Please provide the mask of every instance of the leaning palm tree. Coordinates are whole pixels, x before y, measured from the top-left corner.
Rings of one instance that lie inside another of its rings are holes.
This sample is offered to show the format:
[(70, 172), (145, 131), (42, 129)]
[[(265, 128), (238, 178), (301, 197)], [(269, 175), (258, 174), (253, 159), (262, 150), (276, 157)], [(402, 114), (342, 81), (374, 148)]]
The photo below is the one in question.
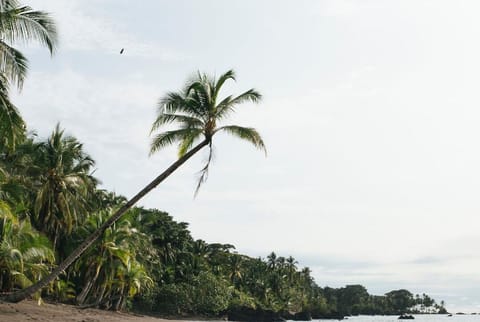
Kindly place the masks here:
[(28, 6), (22, 5), (18, 0), (0, 0), (0, 136), (2, 140), (0, 144), (11, 148), (15, 146), (19, 139), (23, 136), (25, 125), (16, 108), (11, 102), (9, 98), (8, 91), (9, 84), (13, 84), (21, 90), (28, 68), (28, 61), (22, 53), (13, 47), (13, 44), (20, 43), (27, 43), (31, 41), (35, 41), (46, 47), (52, 55), (57, 43), (57, 31), (54, 23), (49, 14), (41, 11), (37, 11)]
[(231, 69), (217, 79), (204, 74), (198, 74), (188, 82), (181, 92), (172, 92), (165, 95), (159, 102), (158, 116), (153, 125), (152, 130), (154, 132), (164, 125), (175, 123), (179, 124), (179, 129), (163, 132), (154, 136), (151, 146), (151, 154), (172, 144), (179, 143), (179, 159), (115, 212), (111, 217), (90, 236), (46, 277), (36, 284), (7, 296), (6, 301), (18, 302), (32, 295), (52, 281), (71, 264), (102, 235), (105, 230), (112, 225), (129, 209), (144, 196), (158, 185), (195, 154), (205, 147), (209, 146), (209, 155), (207, 163), (203, 168), (199, 183), (196, 190), (205, 181), (211, 160), (212, 140), (217, 133), (224, 132), (234, 135), (251, 143), (256, 147), (266, 152), (265, 144), (258, 132), (252, 128), (231, 125), (217, 126), (217, 124), (224, 120), (235, 111), (239, 104), (249, 101), (254, 103), (259, 101), (261, 96), (257, 91), (251, 89), (237, 96), (228, 96), (222, 99), (219, 97), (220, 91), (225, 82), (229, 80), (235, 80), (235, 73)]

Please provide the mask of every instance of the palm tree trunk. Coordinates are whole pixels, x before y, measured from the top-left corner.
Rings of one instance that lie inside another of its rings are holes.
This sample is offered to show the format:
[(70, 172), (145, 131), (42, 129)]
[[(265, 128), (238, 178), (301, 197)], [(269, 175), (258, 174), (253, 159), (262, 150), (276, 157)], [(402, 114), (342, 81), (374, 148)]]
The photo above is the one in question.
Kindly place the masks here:
[(150, 183), (119, 209), (100, 227), (86, 239), (82, 243), (77, 249), (76, 249), (61, 263), (47, 276), (38, 282), (26, 288), (5, 296), (4, 300), (15, 303), (19, 302), (31, 296), (46, 286), (56, 278), (72, 264), (77, 259), (102, 235), (104, 231), (112, 225), (128, 210), (137, 202), (149, 192), (162, 182), (178, 168), (196, 153), (204, 147), (208, 145), (211, 140), (206, 139), (180, 158)]
[(84, 286), (81, 292), (77, 297), (76, 299), (76, 303), (79, 305), (83, 305), (88, 294), (93, 284), (93, 281), (89, 280)]
[(93, 278), (89, 278), (90, 273), (92, 270), (92, 266), (90, 266), (85, 276), (88, 280), (88, 281), (85, 285), (80, 294), (77, 296), (76, 301), (77, 304), (82, 305), (84, 304), (88, 294), (98, 278), (100, 270), (101, 269), (97, 267), (96, 272)]

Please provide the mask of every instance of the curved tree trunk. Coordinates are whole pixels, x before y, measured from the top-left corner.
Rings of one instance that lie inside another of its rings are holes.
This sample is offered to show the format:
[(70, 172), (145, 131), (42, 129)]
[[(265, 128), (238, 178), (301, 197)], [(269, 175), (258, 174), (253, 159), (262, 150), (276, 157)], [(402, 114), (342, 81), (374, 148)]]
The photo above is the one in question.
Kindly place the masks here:
[(149, 192), (153, 189), (196, 153), (204, 147), (208, 145), (210, 140), (206, 139), (180, 158), (131, 199), (119, 209), (100, 227), (86, 239), (82, 243), (77, 249), (76, 249), (61, 263), (48, 275), (36, 283), (26, 288), (8, 295), (3, 299), (10, 302), (19, 302), (31, 296), (46, 286), (56, 278), (72, 264), (77, 259), (102, 235), (104, 231), (112, 225), (128, 210), (137, 202)]

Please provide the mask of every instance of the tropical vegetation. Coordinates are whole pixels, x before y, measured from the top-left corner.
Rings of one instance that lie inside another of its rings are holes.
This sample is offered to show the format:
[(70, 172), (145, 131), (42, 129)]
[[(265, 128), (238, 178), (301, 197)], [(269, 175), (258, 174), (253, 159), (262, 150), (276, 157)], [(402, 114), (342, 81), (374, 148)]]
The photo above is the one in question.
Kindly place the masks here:
[(236, 78), (234, 71), (228, 71), (217, 78), (201, 73), (196, 74), (180, 91), (167, 93), (159, 100), (157, 116), (152, 125), (151, 154), (175, 143), (178, 147), (178, 160), (130, 200), (102, 188), (94, 175), (95, 161), (85, 150), (83, 144), (57, 125), (46, 139), (27, 133), (25, 122), (9, 97), (9, 89), (12, 84), (20, 89), (26, 74), (28, 60), (12, 45), (18, 42), (38, 41), (53, 53), (57, 42), (55, 25), (47, 13), (36, 11), (13, 0), (0, 0), (0, 261), (0, 291), (8, 300), (18, 301), (30, 296), (65, 303), (116, 310), (133, 310), (168, 315), (230, 316), (248, 320), (253, 316), (268, 320), (280, 318), (307, 319), (314, 317), (335, 317), (354, 314), (398, 314), (410, 312), (431, 313), (445, 312), (444, 303), (438, 304), (426, 294), (414, 295), (406, 290), (395, 290), (380, 296), (372, 295), (362, 285), (348, 285), (341, 288), (319, 287), (308, 267), (300, 267), (296, 258), (280, 256), (272, 252), (264, 258), (254, 258), (237, 252), (232, 244), (210, 243), (194, 239), (189, 232), (187, 223), (177, 222), (167, 213), (157, 209), (146, 209), (133, 205), (204, 147), (208, 150), (207, 160), (202, 169), (196, 192), (207, 178), (212, 159), (213, 139), (216, 134), (225, 133), (235, 136), (266, 152), (265, 144), (256, 129), (224, 123), (243, 102), (259, 102), (261, 95), (252, 88), (239, 95), (221, 96), (222, 85)]
[[(308, 312), (309, 316), (333, 316), (353, 314), (398, 314), (404, 312), (443, 312), (443, 303), (438, 304), (427, 295), (414, 295), (405, 290), (393, 291), (381, 296), (370, 295), (362, 285), (349, 285), (339, 289), (317, 286), (308, 267), (301, 268), (296, 258), (280, 256), (273, 252), (264, 258), (254, 258), (236, 252), (234, 245), (207, 242), (194, 239), (189, 232), (187, 223), (177, 222), (168, 214), (160, 210), (133, 207), (115, 223), (106, 229), (78, 261), (50, 283), (35, 296), (61, 302), (117, 310), (130, 309), (167, 315), (198, 315), (217, 316), (237, 311), (258, 314), (266, 311), (295, 317), (295, 313)], [(43, 140), (30, 136), (13, 151), (5, 150), (0, 154), (0, 283), (0, 292), (7, 293), (27, 287), (46, 276), (66, 255), (70, 253), (109, 218), (113, 212), (126, 202), (125, 198), (99, 188), (98, 180), (92, 176), (94, 161), (84, 150), (82, 144), (58, 126)], [(69, 210), (62, 210), (67, 203)]]
[[(212, 156), (213, 137), (218, 133), (225, 132), (251, 143), (257, 148), (266, 151), (262, 138), (255, 129), (236, 125), (217, 126), (234, 112), (238, 105), (247, 101), (256, 102), (262, 97), (253, 88), (235, 97), (230, 95), (220, 99), (221, 87), (229, 80), (235, 80), (235, 73), (231, 70), (223, 74), (218, 79), (200, 73), (186, 83), (183, 90), (179, 92), (170, 92), (159, 100), (158, 115), (152, 127), (152, 133), (156, 133), (151, 143), (151, 154), (178, 142), (178, 160), (159, 175), (132, 198), (118, 207), (108, 219), (87, 237), (46, 276), (36, 283), (7, 297), (9, 301), (18, 302), (39, 291), (53, 281), (73, 263), (134, 205), (169, 176), (184, 163), (203, 148), (208, 146), (209, 152), (207, 162), (202, 169), (196, 192), (207, 178)], [(54, 237), (55, 244), (63, 231), (70, 234), (73, 222), (78, 220), (78, 214), (87, 210), (88, 202), (85, 198), (89, 194), (90, 184), (94, 180), (86, 174), (84, 178), (73, 174), (73, 181), (70, 176), (64, 177), (61, 171), (64, 165), (62, 156), (58, 157), (46, 156), (51, 168), (43, 175), (50, 180), (43, 185), (44, 189), (38, 196), (35, 211), (42, 220), (43, 227), (49, 226), (49, 234)], [(47, 145), (47, 150), (53, 154), (62, 152), (65, 145), (79, 146), (74, 141), (70, 143), (58, 141), (61, 130), (57, 127)], [(92, 164), (88, 156), (78, 155), (72, 150), (66, 152), (79, 159), (67, 164), (73, 172), (84, 167), (86, 172)], [(157, 132), (161, 127), (173, 123), (178, 124), (178, 129)], [(72, 196), (79, 197), (76, 202)], [(59, 216), (67, 220), (59, 220)]]

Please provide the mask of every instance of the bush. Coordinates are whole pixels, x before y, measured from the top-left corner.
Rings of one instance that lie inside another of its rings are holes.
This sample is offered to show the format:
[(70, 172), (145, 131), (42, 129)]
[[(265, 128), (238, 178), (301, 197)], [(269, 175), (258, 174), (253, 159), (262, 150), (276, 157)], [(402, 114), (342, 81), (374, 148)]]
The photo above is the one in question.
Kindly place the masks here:
[(197, 276), (193, 277), (190, 282), (185, 282), (174, 284), (165, 284), (157, 287), (149, 294), (145, 294), (139, 301), (139, 305), (142, 309), (168, 315), (188, 314), (217, 315), (227, 309), (232, 296), (232, 292), (225, 281), (218, 278), (209, 272), (202, 272)]
[(194, 304), (194, 308), (193, 313), (197, 313), (211, 315), (209, 314), (217, 315), (221, 312), (226, 310), (230, 301), (232, 294), (232, 292), (228, 285), (225, 281), (221, 280), (214, 275), (208, 272), (202, 272), (194, 278), (193, 283), (190, 288), (191, 294)]
[(235, 309), (244, 307), (252, 309), (256, 309), (257, 307), (255, 298), (254, 298), (247, 294), (238, 290), (234, 290), (232, 294), (228, 309)]

